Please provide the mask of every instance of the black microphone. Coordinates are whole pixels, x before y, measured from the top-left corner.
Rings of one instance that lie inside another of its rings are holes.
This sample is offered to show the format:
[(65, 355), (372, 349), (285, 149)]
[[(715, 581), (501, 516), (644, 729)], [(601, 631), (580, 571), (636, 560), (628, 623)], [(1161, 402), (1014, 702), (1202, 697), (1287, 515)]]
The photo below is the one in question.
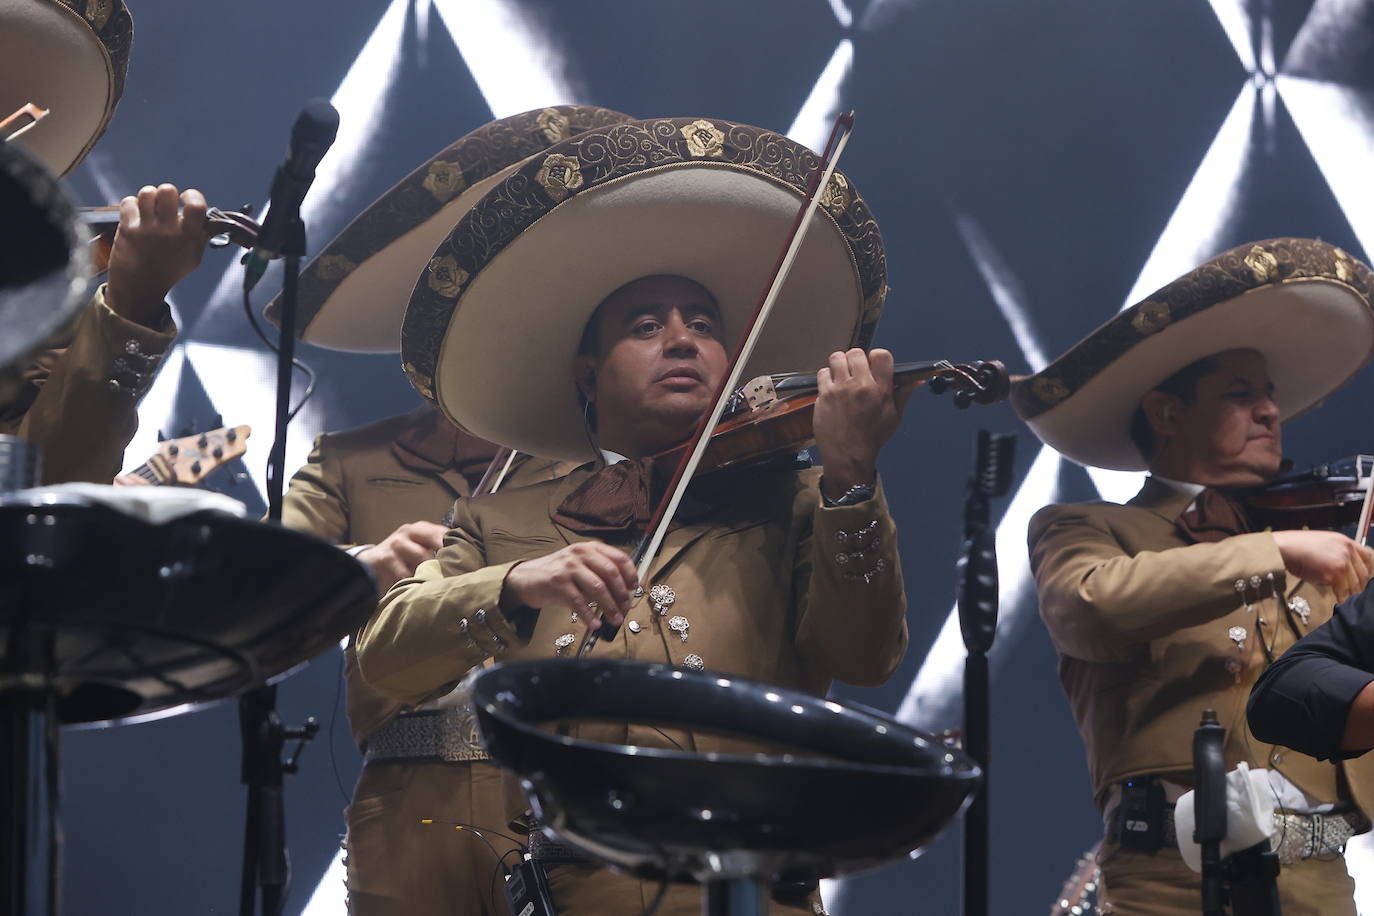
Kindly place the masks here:
[(250, 291), (264, 274), (268, 261), (280, 257), (289, 242), (288, 233), (299, 217), (300, 206), (314, 179), (317, 166), (336, 138), (340, 119), (337, 110), (325, 99), (318, 98), (308, 101), (293, 125), (287, 159), (277, 170), (272, 184), (268, 210), (258, 235), (257, 243), (245, 259), (244, 290)]

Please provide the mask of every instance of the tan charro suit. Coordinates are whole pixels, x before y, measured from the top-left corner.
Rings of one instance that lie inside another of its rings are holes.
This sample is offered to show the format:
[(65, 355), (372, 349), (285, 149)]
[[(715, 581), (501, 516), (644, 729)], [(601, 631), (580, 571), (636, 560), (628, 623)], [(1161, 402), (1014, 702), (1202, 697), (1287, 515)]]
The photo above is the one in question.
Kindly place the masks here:
[(117, 316), (105, 303), (103, 284), (71, 327), (46, 344), (23, 373), (23, 386), (9, 402), (0, 404), (0, 434), (18, 436), (42, 448), (42, 481), (47, 484), (81, 481), (109, 484), (121, 469), (125, 449), (137, 428), (137, 405), (151, 385), (161, 361), (176, 336), (176, 327), (166, 306), (156, 329)]
[[(1112, 786), (1134, 776), (1157, 773), (1178, 784), (1191, 786), (1192, 740), (1203, 710), (1212, 707), (1227, 730), (1226, 761), (1277, 770), (1309, 795), (1324, 803), (1350, 797), (1367, 813), (1374, 798), (1374, 770), (1357, 762), (1330, 764), (1257, 741), (1245, 725), (1245, 702), (1253, 685), (1270, 660), (1331, 616), (1333, 596), (1330, 590), (1288, 576), (1273, 537), (1267, 531), (1236, 536), (1214, 543), (1190, 544), (1173, 525), (1193, 497), (1150, 478), (1128, 505), (1097, 503), (1048, 506), (1031, 519), (1029, 542), (1041, 613), (1060, 656), (1059, 674), (1085, 743), (1095, 800), (1100, 810), (1108, 804)], [(1102, 859), (1107, 890), (1121, 896), (1115, 913), (1197, 912), (1197, 881), (1173, 848), (1151, 856), (1117, 849), (1109, 843)], [(1285, 913), (1353, 913), (1350, 882), (1340, 859), (1328, 862), (1306, 861), (1285, 868), (1279, 880)], [(1171, 898), (1164, 884), (1186, 888)], [(1309, 611), (1306, 621), (1296, 610), (1304, 600)], [(1343, 767), (1350, 790), (1340, 785)]]
[[(823, 696), (833, 679), (867, 685), (881, 683), (893, 672), (906, 647), (905, 603), (893, 524), (881, 495), (856, 506), (824, 508), (819, 505), (819, 469), (740, 472), (718, 496), (709, 522), (687, 523), (669, 533), (644, 587), (667, 584), (677, 595), (668, 613), (690, 620), (686, 643), (641, 598), (613, 643), (598, 645), (596, 655), (684, 665), (689, 654), (700, 656), (707, 670), (741, 675)], [(399, 700), (413, 703), (442, 691), (484, 657), (498, 635), (507, 648), (496, 653), (497, 660), (547, 658), (558, 654), (554, 641), (570, 632), (580, 640), (584, 628), (571, 624), (568, 607), (547, 607), (539, 611), (526, 640), (499, 610), (502, 583), (512, 565), (586, 539), (552, 520), (558, 506), (591, 472), (584, 467), (563, 480), (459, 504), (455, 528), (437, 558), (392, 589), (359, 637), (360, 665), (368, 681)], [(561, 914), (640, 914), (656, 888), (613, 875), (563, 866), (549, 870), (557, 907)], [(715, 751), (731, 746), (725, 739), (638, 726), (580, 726), (578, 735), (616, 743)], [(684, 886), (669, 893), (661, 914), (700, 913), (697, 890)], [(459, 630), (466, 619), (471, 640)], [(480, 609), (489, 627), (476, 619)]]
[[(471, 834), (446, 827), (420, 825), (421, 818), (481, 825), (506, 832), (499, 770), (489, 763), (381, 762), (364, 767), (348, 810), (348, 883), (352, 912), (361, 916), (451, 916), (458, 913), (506, 913), (498, 886), (493, 903), (491, 875), (496, 872), (496, 857), (511, 846), (493, 835), (496, 853)], [(306, 465), (292, 478), (283, 505), (283, 524), (344, 546), (378, 543), (403, 524), (423, 520), (438, 522), (471, 489), (468, 480), (456, 469), (424, 471), (403, 464), (391, 448), (398, 437), (426, 416), (430, 408), (426, 407), (349, 431), (320, 435)], [(351, 646), (345, 655), (348, 718), (358, 747), (401, 709), (401, 705), (378, 694), (362, 681)], [(561, 468), (546, 460), (518, 460), (504, 486), (514, 487), (556, 476)]]

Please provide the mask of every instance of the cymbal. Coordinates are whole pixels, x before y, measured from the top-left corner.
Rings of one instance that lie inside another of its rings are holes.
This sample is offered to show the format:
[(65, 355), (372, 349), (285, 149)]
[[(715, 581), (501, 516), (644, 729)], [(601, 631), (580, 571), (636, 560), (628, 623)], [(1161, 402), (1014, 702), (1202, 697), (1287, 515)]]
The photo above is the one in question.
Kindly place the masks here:
[[(802, 882), (862, 869), (912, 854), (930, 842), (964, 806), (981, 781), (981, 770), (961, 752), (877, 712), (742, 678), (621, 660), (555, 659), (496, 665), (478, 674), (471, 686), (480, 727), (491, 757), (520, 776), (542, 824), (557, 838), (598, 859), (645, 877), (704, 882), (746, 877)], [(757, 743), (759, 753), (707, 753), (598, 743), (549, 729), (549, 724), (566, 721), (633, 722), (743, 737)]]
[(229, 697), (274, 678), (331, 647), (362, 624), (376, 605), (376, 592), (369, 574), (355, 559), (323, 540), (274, 525), (202, 510), (157, 525), (71, 495), (26, 491), (0, 497), (0, 541), (9, 546), (0, 555), (0, 689), (53, 689), (58, 695), (58, 716), (65, 724), (110, 720)]
[(89, 276), (86, 250), (78, 235), (76, 212), (53, 177), (35, 159), (15, 144), (0, 143), (0, 405), (10, 399), (29, 354), (58, 334), (77, 316), (88, 299)]

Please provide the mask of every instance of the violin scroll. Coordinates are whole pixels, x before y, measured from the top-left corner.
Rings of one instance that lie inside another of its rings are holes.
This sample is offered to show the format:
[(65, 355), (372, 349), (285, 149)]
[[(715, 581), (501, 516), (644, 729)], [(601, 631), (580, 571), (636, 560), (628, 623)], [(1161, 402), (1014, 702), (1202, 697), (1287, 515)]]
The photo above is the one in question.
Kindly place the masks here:
[(953, 405), (959, 409), (965, 409), (975, 403), (986, 405), (1000, 402), (1008, 397), (1010, 389), (1010, 377), (1004, 364), (996, 360), (989, 360), (963, 364), (944, 363), (942, 371), (930, 377), (925, 384), (936, 396), (953, 389)]

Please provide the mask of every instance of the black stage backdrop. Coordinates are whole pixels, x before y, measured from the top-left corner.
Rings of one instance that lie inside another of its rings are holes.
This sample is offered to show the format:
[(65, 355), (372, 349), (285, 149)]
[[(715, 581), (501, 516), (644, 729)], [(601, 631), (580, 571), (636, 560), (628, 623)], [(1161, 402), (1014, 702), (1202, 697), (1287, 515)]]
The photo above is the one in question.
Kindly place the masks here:
[[(344, 126), (306, 205), (312, 252), (387, 186), (459, 135), (491, 118), (560, 102), (594, 103), (641, 116), (709, 115), (773, 127), (817, 147), (837, 109), (856, 108), (859, 122), (843, 166), (871, 203), (887, 239), (892, 292), (876, 341), (905, 360), (1003, 358), (1015, 372), (1038, 368), (1111, 314), (1226, 247), (1275, 235), (1319, 236), (1367, 259), (1374, 248), (1374, 0), (753, 0), (597, 0), (344, 0), (333, 2), (130, 0), (137, 29), (127, 90), (110, 131), (69, 183), (80, 204), (104, 204), (159, 180), (200, 188), (221, 208), (261, 202), (296, 112), (309, 96), (333, 97)], [(1001, 525), (1004, 602), (994, 681), (993, 912), (1009, 915), (1045, 911), (1078, 855), (1099, 836), (1078, 739), (1056, 681), (1054, 656), (1026, 586), (1024, 522), (1045, 501), (1128, 497), (1138, 481), (1128, 475), (1091, 475), (1040, 449), (1005, 405), (961, 415), (937, 399), (917, 398), (882, 464), (901, 531), (912, 643), (904, 665), (883, 689), (834, 691), (934, 730), (958, 725), (961, 648), (951, 612), (962, 490), (976, 428), (1021, 432), (1016, 491)], [(234, 913), (243, 815), (235, 706), (223, 705), (152, 722), (66, 734), (66, 904), (70, 913)], [(236, 295), (240, 270), (225, 253), (210, 252), (203, 267), (173, 293), (183, 338), (146, 405), (130, 464), (147, 457), (156, 432), (206, 426), (216, 413), (257, 431), (232, 493), (258, 512), (272, 410), (270, 361), (247, 329)], [(282, 683), (281, 708), (290, 722), (316, 714), (326, 727), (287, 786), (293, 913), (342, 912), (337, 852), (346, 795), (359, 766), (341, 711), (337, 650)], [(393, 357), (340, 354), (304, 347), (322, 388), (295, 424), (289, 463), (299, 465), (314, 434), (406, 410), (416, 402)], [(923, 856), (828, 888), (832, 912), (843, 914), (957, 913), (959, 830), (954, 827)], [(1363, 408), (1374, 388), (1367, 373), (1289, 431), (1288, 453), (1300, 466), (1369, 449)], [(260, 288), (259, 306), (280, 281), (275, 271)], [(1374, 898), (1374, 864), (1361, 892)]]

